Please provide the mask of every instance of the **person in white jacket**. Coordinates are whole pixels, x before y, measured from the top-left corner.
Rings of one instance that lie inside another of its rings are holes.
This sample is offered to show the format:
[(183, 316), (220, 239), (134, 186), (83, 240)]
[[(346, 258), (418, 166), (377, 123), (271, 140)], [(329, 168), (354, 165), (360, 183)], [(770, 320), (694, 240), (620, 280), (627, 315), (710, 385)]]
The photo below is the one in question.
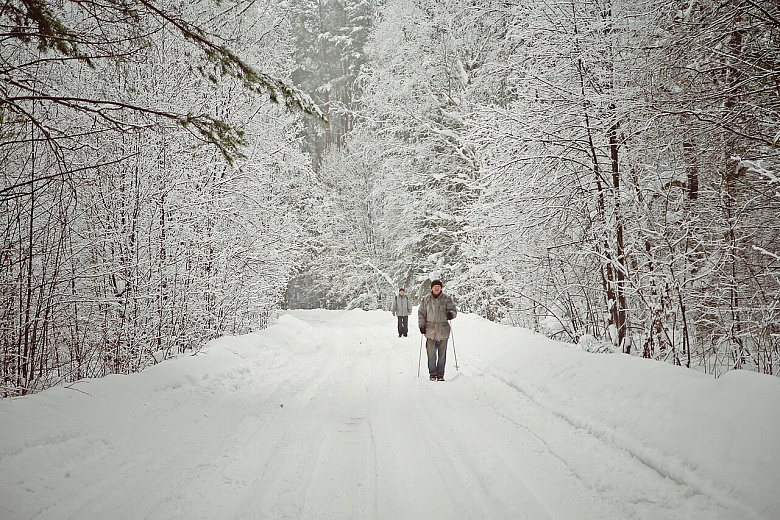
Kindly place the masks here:
[(408, 318), (412, 311), (412, 306), (410, 300), (405, 294), (404, 288), (399, 288), (399, 293), (395, 298), (391, 310), (394, 316), (398, 317), (398, 337), (402, 336), (406, 337), (408, 333)]
[(443, 294), (443, 283), (437, 279), (431, 282), (431, 293), (425, 296), (420, 303), (418, 311), (418, 323), (420, 331), (427, 339), (426, 346), (428, 361), (429, 377), (431, 381), (444, 381), (444, 374), (446, 362), (447, 342), (450, 335), (450, 328), (449, 321), (457, 316), (457, 310), (454, 302), (450, 296)]

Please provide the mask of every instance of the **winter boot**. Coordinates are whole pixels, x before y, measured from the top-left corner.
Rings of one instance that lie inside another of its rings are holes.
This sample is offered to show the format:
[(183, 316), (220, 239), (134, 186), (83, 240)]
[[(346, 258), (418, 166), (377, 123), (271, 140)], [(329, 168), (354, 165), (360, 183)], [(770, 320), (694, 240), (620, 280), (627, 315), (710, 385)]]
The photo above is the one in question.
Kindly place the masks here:
[(437, 379), (437, 375), (434, 373), (430, 373), (429, 379), (432, 381), (436, 381)]
[(439, 381), (444, 381), (444, 376), (442, 375), (437, 375), (437, 376), (436, 380)]

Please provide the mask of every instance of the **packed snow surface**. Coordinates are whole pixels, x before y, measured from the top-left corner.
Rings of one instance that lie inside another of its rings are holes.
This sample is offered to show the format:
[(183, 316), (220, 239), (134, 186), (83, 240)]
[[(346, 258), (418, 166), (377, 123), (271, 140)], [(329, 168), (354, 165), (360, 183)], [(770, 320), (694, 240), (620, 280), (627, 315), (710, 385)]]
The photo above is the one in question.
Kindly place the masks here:
[(717, 379), (690, 370), (619, 354), (591, 354), (532, 333), (462, 314), (453, 321), (455, 349), (450, 348), (445, 382), (432, 382), (427, 379), (424, 353), (419, 377), (420, 335), (397, 338), (394, 318), (385, 311), (290, 311), (273, 326), (258, 333), (212, 341), (201, 352), (157, 365), (140, 374), (83, 381), (28, 397), (0, 402), (0, 519), (493, 519), (780, 519), (780, 381), (773, 377), (735, 370)]

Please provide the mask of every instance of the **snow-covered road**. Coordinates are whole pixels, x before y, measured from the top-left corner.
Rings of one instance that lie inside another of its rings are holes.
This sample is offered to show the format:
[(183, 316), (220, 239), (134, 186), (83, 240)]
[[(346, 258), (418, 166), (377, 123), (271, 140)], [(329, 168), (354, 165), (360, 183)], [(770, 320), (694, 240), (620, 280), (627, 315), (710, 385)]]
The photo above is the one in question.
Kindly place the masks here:
[[(775, 378), (753, 375), (737, 385), (747, 394), (760, 387), (769, 402), (739, 420), (735, 431), (712, 434), (706, 451), (721, 462), (700, 465), (695, 448), (685, 445), (692, 421), (686, 405), (646, 438), (617, 422), (655, 413), (639, 399), (630, 406), (631, 394), (620, 402), (597, 388), (614, 373), (613, 387), (647, 378), (695, 400), (698, 394), (685, 385), (701, 386), (708, 396), (714, 380), (683, 369), (617, 355), (591, 355), (467, 315), (453, 322), (459, 372), (451, 351), (445, 383), (417, 377), (420, 335), (397, 339), (392, 316), (383, 312), (296, 311), (282, 317), (276, 326), (256, 334), (216, 340), (197, 355), (161, 364), (140, 374), (93, 380), (0, 404), (0, 519), (17, 519), (490, 519), (729, 519), (776, 518), (778, 476), (743, 453), (719, 456), (733, 444), (752, 441), (767, 466), (777, 462), (778, 419), (759, 417), (780, 402), (780, 386)], [(620, 366), (606, 369), (591, 385), (565, 386), (580, 377), (571, 367), (601, 366), (613, 357)], [(501, 348), (522, 349), (524, 343), (537, 343), (520, 362)], [(537, 365), (524, 385), (518, 363)], [(757, 481), (742, 483), (722, 482), (723, 473)], [(664, 435), (673, 440), (690, 459), (676, 455)], [(661, 402), (657, 409), (672, 409), (680, 403)], [(555, 363), (545, 351), (563, 360)]]

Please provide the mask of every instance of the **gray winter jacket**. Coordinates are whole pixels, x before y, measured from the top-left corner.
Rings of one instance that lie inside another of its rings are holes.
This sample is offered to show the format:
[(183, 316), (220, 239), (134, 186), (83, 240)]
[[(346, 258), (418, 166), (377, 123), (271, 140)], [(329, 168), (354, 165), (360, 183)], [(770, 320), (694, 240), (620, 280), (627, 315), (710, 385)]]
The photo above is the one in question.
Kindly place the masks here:
[(409, 316), (412, 311), (412, 306), (410, 301), (406, 295), (401, 296), (397, 294), (396, 296), (390, 310), (397, 316)]
[(442, 292), (437, 299), (431, 292), (423, 298), (418, 309), (418, 327), (425, 327), (425, 336), (429, 339), (436, 341), (447, 339), (450, 334), (450, 326), (447, 319), (447, 311), (451, 311), (453, 319), (457, 314), (455, 304), (451, 297)]

